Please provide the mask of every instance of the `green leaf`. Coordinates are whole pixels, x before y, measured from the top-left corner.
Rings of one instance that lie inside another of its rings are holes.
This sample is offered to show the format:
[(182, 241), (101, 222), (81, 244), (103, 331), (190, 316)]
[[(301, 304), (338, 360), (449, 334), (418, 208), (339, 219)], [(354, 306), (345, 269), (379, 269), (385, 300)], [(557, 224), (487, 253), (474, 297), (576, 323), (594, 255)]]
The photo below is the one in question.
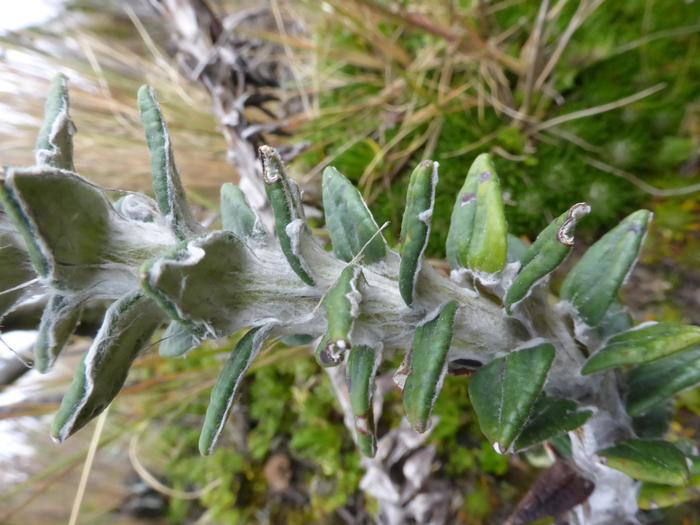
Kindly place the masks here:
[(470, 399), (478, 418), (481, 430), (500, 454), (510, 450), (515, 440), (523, 430), (537, 400), (541, 393), (555, 356), (555, 349), (550, 343), (544, 343), (514, 351), (505, 356), (495, 359), (490, 363), (480, 368), (470, 381), (469, 388)]
[(618, 291), (633, 267), (639, 254), (643, 240), (652, 217), (652, 213), (646, 210), (638, 210), (622, 220), (620, 224), (607, 233), (589, 248), (581, 259), (568, 274), (562, 286), (561, 297), (570, 303), (589, 326), (595, 326), (601, 322), (610, 306), (617, 297)]
[(603, 348), (590, 357), (584, 365), (581, 373), (587, 375), (627, 365), (636, 365), (653, 361), (687, 349), (694, 345), (700, 344), (700, 327), (692, 325), (681, 325), (669, 323), (657, 323), (649, 325), (642, 325), (612, 337)]
[(282, 250), (290, 266), (303, 282), (311, 286), (315, 285), (314, 279), (310, 276), (310, 271), (300, 252), (300, 245), (302, 241), (302, 235), (307, 231), (301, 203), (299, 191), (295, 183), (287, 177), (280, 155), (272, 148), (264, 146), (259, 149), (263, 164), (263, 176), (266, 192), (274, 213), (275, 221), (275, 230)]
[(159, 346), (159, 354), (163, 357), (179, 357), (184, 355), (195, 348), (200, 344), (200, 340), (197, 336), (188, 326), (176, 321), (171, 321), (163, 334)]
[(322, 185), (323, 202), (327, 227), (332, 243), (334, 253), (339, 259), (348, 262), (358, 255), (364, 246), (363, 254), (365, 262), (370, 263), (378, 262), (383, 259), (386, 253), (386, 242), (380, 232), (377, 224), (359, 192), (352, 183), (333, 167), (329, 167), (324, 170)]
[(672, 400), (666, 400), (655, 405), (642, 414), (633, 417), (633, 429), (638, 438), (651, 439), (663, 438), (669, 430), (675, 414), (675, 402)]
[(408, 358), (408, 372), (403, 389), (403, 404), (406, 415), (411, 425), (419, 432), (425, 432), (433, 407), (440, 392), (447, 370), (447, 356), (452, 339), (453, 331), (453, 325), (458, 306), (457, 301), (451, 301), (441, 306), (438, 312), (431, 314), (417, 326), (414, 336), (412, 349)]
[(255, 212), (250, 206), (246, 197), (242, 190), (236, 185), (232, 183), (226, 183), (221, 186), (220, 195), (220, 210), (223, 229), (231, 231), (244, 240), (263, 241), (267, 239), (267, 234), (259, 218)]
[(523, 450), (578, 428), (588, 420), (593, 413), (589, 410), (581, 410), (574, 401), (550, 398), (543, 396), (535, 404), (525, 426), (518, 436), (514, 444), (514, 450)]
[(696, 345), (680, 354), (673, 355), (631, 370), (627, 377), (628, 393), (626, 402), (628, 413), (633, 416), (644, 414), (659, 404), (671, 398), (680, 392), (700, 383), (700, 345)]
[(58, 294), (52, 294), (44, 310), (38, 328), (38, 334), (34, 349), (34, 360), (36, 370), (42, 373), (48, 372), (68, 340), (75, 330), (80, 320), (82, 305), (79, 300)]
[(341, 363), (345, 353), (351, 346), (351, 333), (353, 325), (360, 312), (360, 304), (362, 296), (358, 289), (358, 283), (361, 273), (360, 267), (355, 265), (348, 265), (343, 270), (336, 281), (326, 294), (323, 302), (327, 319), (327, 331), (323, 346), (319, 346), (317, 356), (319, 362), (323, 367), (335, 366)]
[(533, 287), (557, 268), (564, 260), (571, 251), (574, 245), (573, 231), (578, 221), (590, 212), (590, 206), (585, 203), (578, 203), (570, 208), (567, 212), (561, 215), (551, 223), (540, 233), (535, 241), (527, 250), (521, 260), (522, 266), (507, 292), (505, 300), (506, 309), (509, 313), (513, 305), (525, 298)]
[(112, 401), (121, 389), (127, 377), (130, 367), (142, 349), (146, 346), (154, 332), (164, 320), (163, 312), (156, 304), (140, 292), (133, 292), (123, 297), (108, 308), (102, 326), (95, 337), (91, 346), (76, 370), (73, 380), (63, 399), (52, 425), (52, 437), (60, 443), (77, 431), (102, 412)]
[(406, 204), (401, 229), (399, 283), (399, 290), (406, 304), (410, 306), (413, 302), (416, 284), (421, 267), (424, 253), (429, 239), (435, 196), (435, 190), (438, 179), (438, 163), (431, 161), (422, 161), (411, 174), (407, 192)]
[(236, 393), (245, 374), (259, 353), (271, 330), (275, 325), (269, 324), (250, 329), (243, 338), (239, 341), (227, 360), (212, 390), (209, 404), (206, 413), (199, 441), (199, 450), (202, 455), (208, 455), (212, 453), (219, 439), (231, 411)]
[(599, 456), (605, 458), (608, 466), (622, 472), (635, 479), (668, 485), (680, 486), (686, 483), (689, 477), (689, 471), (685, 456), (679, 449), (669, 442), (658, 440), (644, 440), (633, 439), (621, 442), (614, 446), (597, 452)]
[(369, 457), (374, 457), (376, 450), (376, 442), (372, 401), (375, 375), (381, 359), (381, 354), (369, 346), (357, 345), (351, 349), (348, 359), (346, 377), (352, 410), (355, 420), (356, 440), (358, 446), (363, 454)]
[(193, 235), (202, 229), (194, 219), (189, 207), (179, 174), (176, 167), (170, 138), (161, 109), (156, 99), (153, 88), (143, 85), (138, 92), (138, 103), (142, 123), (144, 127), (151, 158), (153, 186), (155, 197), (161, 212), (166, 218), (177, 237), (183, 239)]
[(72, 137), (75, 133), (76, 129), (69, 115), (69, 99), (67, 85), (67, 79), (64, 74), (59, 74), (52, 80), (46, 102), (44, 113), (44, 121), (37, 140), (35, 155), (37, 165), (62, 169), (71, 171), (75, 171), (73, 160), (73, 142)]
[(648, 510), (671, 507), (700, 498), (700, 458), (693, 456), (690, 470), (690, 480), (684, 487), (675, 487), (658, 483), (650, 482), (643, 483), (638, 496), (639, 509)]
[(453, 269), (465, 268), (486, 273), (498, 273), (504, 268), (507, 258), (507, 230), (500, 184), (490, 154), (481, 154), (475, 160), (469, 170), (463, 186), (458, 194), (453, 208), (446, 246), (447, 257)]
[(596, 327), (597, 336), (602, 340), (607, 339), (619, 333), (631, 329), (634, 325), (634, 321), (626, 308), (619, 301), (615, 300), (611, 304), (606, 313), (602, 321)]

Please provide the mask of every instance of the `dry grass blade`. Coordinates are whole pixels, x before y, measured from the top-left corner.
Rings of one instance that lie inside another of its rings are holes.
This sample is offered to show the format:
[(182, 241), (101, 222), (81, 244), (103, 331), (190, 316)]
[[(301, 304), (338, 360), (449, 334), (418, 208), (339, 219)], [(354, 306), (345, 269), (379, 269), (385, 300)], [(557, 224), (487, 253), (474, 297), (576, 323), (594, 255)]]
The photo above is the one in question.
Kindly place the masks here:
[(554, 51), (535, 82), (534, 87), (535, 90), (540, 90), (550, 76), (560, 59), (569, 42), (577, 30), (585, 21), (605, 0), (581, 0), (566, 29), (560, 38)]
[(87, 486), (88, 479), (94, 462), (95, 455), (99, 446), (100, 440), (109, 411), (109, 405), (100, 415), (97, 419), (94, 432), (89, 446), (83, 469), (72, 507), (68, 525), (76, 525), (78, 521), (80, 510)]
[(540, 123), (534, 126), (534, 132), (541, 131), (575, 120), (588, 117), (614, 110), (641, 100), (654, 94), (662, 90), (666, 87), (666, 83), (659, 83), (632, 95), (623, 98), (609, 103), (573, 112), (558, 116)]

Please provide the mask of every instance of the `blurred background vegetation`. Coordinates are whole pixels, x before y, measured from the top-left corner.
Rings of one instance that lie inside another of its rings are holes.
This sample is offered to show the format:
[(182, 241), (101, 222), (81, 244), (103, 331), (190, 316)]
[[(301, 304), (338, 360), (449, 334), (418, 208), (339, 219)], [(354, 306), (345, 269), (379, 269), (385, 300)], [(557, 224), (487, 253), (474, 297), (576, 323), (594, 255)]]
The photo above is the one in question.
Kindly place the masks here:
[[(280, 100), (299, 100), (295, 114), (285, 120), (288, 136), (274, 138), (280, 144), (306, 144), (292, 167), (306, 188), (308, 204), (317, 204), (321, 169), (331, 163), (358, 184), (390, 239), (397, 240), (408, 173), (423, 157), (439, 161), (441, 174), (430, 246), (431, 258), (442, 259), (452, 202), (475, 155), (491, 150), (505, 189), (509, 230), (527, 240), (574, 202), (589, 201), (594, 209), (577, 233), (585, 246), (632, 209), (650, 206), (656, 217), (640, 269), (624, 294), (639, 319), (678, 319), (700, 323), (700, 2), (676, 0), (448, 0), (270, 0), (272, 20), (292, 19), (304, 29), (292, 36), (281, 25), (237, 28), (242, 37), (273, 43), (293, 75), (274, 90)], [(223, 445), (212, 457), (200, 458), (196, 448), (201, 419), (220, 361), (236, 341), (209, 343), (183, 360), (164, 360), (150, 352), (139, 361), (125, 391), (113, 405), (101, 434), (87, 430), (68, 449), (45, 443), (45, 415), (54, 410), (74, 365), (90, 340), (76, 337), (58, 369), (46, 379), (30, 374), (0, 392), (1, 439), (19, 442), (0, 454), (0, 524), (65, 523), (74, 507), (80, 509), (80, 523), (369, 523), (377, 504), (357, 489), (364, 472), (328, 381), (303, 346), (273, 345), (255, 362)], [(108, 187), (147, 190), (150, 184), (147, 152), (135, 105), (135, 90), (145, 81), (155, 86), (162, 99), (181, 173), (203, 221), (215, 221), (218, 185), (238, 178), (207, 91), (183, 73), (173, 59), (172, 32), (146, 1), (67, 1), (50, 21), (0, 36), (0, 161), (4, 164), (31, 164), (33, 139), (40, 122), (47, 79), (60, 70), (70, 77), (74, 120), (77, 124), (76, 157), (80, 174)], [(465, 378), (449, 377), (435, 410), (441, 421), (428, 440), (438, 451), (432, 470), (460, 497), (456, 521), (470, 524), (501, 523), (537, 475), (542, 457), (501, 457), (483, 442), (469, 410)], [(700, 393), (686, 392), (671, 432), (694, 439), (700, 430)], [(700, 517), (691, 502), (671, 512), (648, 514), (655, 523), (695, 523)], [(399, 393), (388, 393), (379, 431), (399, 426)], [(99, 444), (84, 497), (75, 498), (83, 464)], [(210, 1), (216, 13), (234, 13), (256, 2)]]

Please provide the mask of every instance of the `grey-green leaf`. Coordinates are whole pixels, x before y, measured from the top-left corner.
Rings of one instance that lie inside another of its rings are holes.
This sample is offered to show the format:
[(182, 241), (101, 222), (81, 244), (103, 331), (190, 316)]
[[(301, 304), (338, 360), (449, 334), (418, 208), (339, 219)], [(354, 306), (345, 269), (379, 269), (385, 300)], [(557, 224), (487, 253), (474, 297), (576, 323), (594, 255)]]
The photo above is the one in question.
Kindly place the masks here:
[(276, 325), (268, 324), (250, 329), (246, 334), (236, 345), (223, 367), (212, 391), (199, 441), (199, 450), (202, 455), (207, 455), (211, 454), (220, 438), (222, 431), (232, 409), (236, 393), (245, 374), (260, 351), (271, 330)]
[(410, 177), (407, 193), (406, 204), (401, 229), (400, 253), (401, 257), (399, 272), (399, 290), (406, 304), (410, 306), (413, 302), (417, 280), (421, 269), (423, 256), (429, 240), (435, 196), (435, 190), (438, 179), (438, 163), (431, 161), (423, 161), (415, 168)]
[(493, 445), (497, 452), (504, 453), (510, 450), (512, 445), (525, 426), (536, 402), (542, 391), (555, 355), (554, 347), (549, 342), (511, 352), (505, 356), (496, 359), (479, 369), (471, 379), (469, 385), (469, 393), (471, 401), (478, 418), (481, 430)]
[(38, 334), (34, 349), (34, 356), (35, 368), (43, 374), (49, 370), (79, 323), (82, 307), (79, 299), (67, 297), (59, 294), (52, 294), (44, 309), (38, 330)]
[(133, 289), (137, 281), (131, 265), (136, 265), (173, 242), (175, 238), (162, 223), (155, 222), (149, 223), (131, 220), (119, 214), (102, 191), (86, 180), (74, 173), (53, 168), (42, 167), (25, 169), (7, 168), (4, 183), (0, 188), (0, 197), (8, 216), (25, 241), (27, 252), (36, 272), (42, 277), (50, 279), (55, 288), (73, 293), (98, 292), (114, 297)]
[(692, 325), (683, 325), (671, 323), (656, 323), (648, 325), (643, 325), (621, 333), (608, 340), (604, 347), (588, 359), (582, 369), (582, 374), (587, 375), (627, 365), (636, 365), (650, 362), (690, 348), (695, 345), (700, 344), (700, 327)]
[(75, 133), (76, 129), (69, 115), (69, 99), (67, 85), (67, 79), (64, 74), (59, 74), (52, 80), (46, 102), (44, 113), (44, 121), (37, 140), (35, 155), (37, 165), (75, 171), (73, 160), (73, 144), (72, 137)]
[(376, 444), (374, 416), (372, 405), (372, 400), (374, 388), (374, 381), (377, 369), (381, 360), (381, 354), (371, 347), (364, 345), (357, 345), (351, 349), (348, 359), (346, 377), (352, 410), (355, 420), (355, 427), (357, 444), (363, 454), (369, 457), (374, 457), (376, 450)]
[[(219, 230), (181, 244), (144, 264), (141, 273), (143, 290), (165, 310), (170, 318), (183, 324), (199, 338), (227, 336), (258, 321), (257, 313), (250, 308), (259, 301), (271, 305), (271, 309), (289, 307), (287, 296), (275, 288), (261, 289), (254, 277), (261, 264), (268, 262), (267, 272), (280, 271), (278, 261), (262, 261), (254, 257), (243, 241), (230, 231)], [(288, 271), (284, 279), (294, 279), (292, 272)]]
[(130, 367), (142, 349), (146, 346), (154, 332), (164, 320), (164, 314), (156, 304), (140, 292), (134, 292), (125, 296), (110, 306), (105, 315), (103, 323), (87, 353), (77, 368), (72, 382), (53, 421), (52, 436), (57, 441), (62, 442), (102, 412), (112, 401), (121, 389), (127, 377)]
[(684, 390), (700, 383), (700, 345), (696, 345), (691, 348), (682, 352), (636, 368), (631, 370), (627, 377), (628, 393), (626, 402), (628, 413), (634, 417), (645, 413)]
[(475, 160), (469, 170), (463, 186), (458, 194), (453, 208), (446, 246), (447, 257), (453, 269), (465, 268), (490, 274), (500, 272), (506, 264), (508, 248), (506, 223), (500, 183), (491, 158), (489, 154), (481, 154)]
[(236, 185), (232, 183), (226, 183), (221, 186), (220, 193), (220, 210), (223, 229), (231, 231), (244, 240), (263, 241), (267, 238), (267, 234), (259, 218), (248, 202), (247, 198), (241, 189)]
[(652, 218), (652, 213), (646, 210), (638, 210), (627, 217), (590, 247), (581, 259), (568, 274), (562, 286), (561, 297), (570, 303), (589, 326), (596, 326), (604, 317), (609, 307), (616, 298), (620, 288), (636, 262), (649, 224)]
[(589, 410), (583, 410), (572, 400), (555, 399), (543, 396), (535, 404), (525, 426), (516, 439), (514, 445), (514, 450), (523, 450), (578, 428), (588, 420), (593, 413)]
[(521, 262), (526, 253), (528, 249), (529, 245), (525, 243), (522, 239), (514, 235), (509, 233), (507, 236), (507, 263)]
[(20, 301), (36, 278), (27, 254), (26, 246), (18, 232), (13, 228), (5, 214), (0, 209), (0, 292), (0, 319)]
[(527, 250), (521, 260), (521, 267), (507, 292), (505, 300), (506, 311), (510, 312), (512, 306), (525, 298), (534, 286), (557, 268), (564, 260), (572, 249), (574, 244), (573, 231), (578, 221), (590, 212), (590, 206), (585, 203), (578, 203), (552, 222), (540, 233), (535, 241)]
[(179, 174), (176, 167), (170, 138), (164, 118), (152, 88), (144, 85), (138, 90), (138, 105), (151, 157), (153, 186), (155, 197), (161, 212), (166, 218), (178, 238), (183, 239), (191, 236), (200, 231), (200, 227), (194, 219), (186, 198)]
[(306, 234), (306, 226), (301, 204), (299, 191), (294, 182), (289, 179), (279, 154), (272, 148), (263, 145), (260, 149), (263, 166), (263, 176), (266, 192), (274, 213), (275, 221), (275, 230), (282, 250), (290, 266), (303, 282), (311, 286), (315, 285), (310, 269), (303, 258), (301, 251), (302, 236)]
[(364, 246), (363, 256), (366, 262), (371, 263), (377, 262), (383, 259), (386, 253), (386, 242), (381, 234), (378, 226), (357, 188), (344, 176), (333, 167), (327, 167), (323, 172), (322, 191), (326, 223), (332, 243), (334, 253), (339, 259), (348, 262), (358, 255)]
[(403, 404), (406, 415), (413, 428), (420, 432), (425, 432), (433, 407), (442, 388), (444, 378), (447, 372), (447, 356), (453, 336), (453, 325), (458, 306), (457, 301), (450, 301), (441, 306), (437, 314), (431, 314), (417, 327), (414, 335), (412, 348), (408, 360), (408, 372), (403, 389)]
[(184, 355), (195, 348), (200, 344), (200, 339), (188, 326), (176, 321), (171, 321), (164, 332), (159, 345), (159, 354), (163, 357), (179, 357)]
[(685, 456), (678, 448), (669, 442), (658, 440), (646, 440), (632, 439), (618, 443), (614, 446), (598, 451), (597, 454), (605, 459), (608, 466), (622, 472), (635, 479), (668, 485), (680, 486), (686, 483), (689, 477), (689, 471)]

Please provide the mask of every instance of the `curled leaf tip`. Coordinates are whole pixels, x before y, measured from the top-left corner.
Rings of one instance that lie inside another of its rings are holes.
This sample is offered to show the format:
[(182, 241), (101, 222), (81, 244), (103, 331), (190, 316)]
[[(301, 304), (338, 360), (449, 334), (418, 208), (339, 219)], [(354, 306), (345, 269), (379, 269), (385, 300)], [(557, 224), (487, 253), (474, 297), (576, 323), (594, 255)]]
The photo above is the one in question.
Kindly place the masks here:
[(584, 202), (578, 203), (571, 207), (566, 220), (558, 230), (557, 235), (559, 242), (568, 247), (572, 247), (574, 244), (573, 230), (580, 219), (584, 217), (590, 213), (591, 209), (590, 205)]
[(272, 184), (278, 182), (283, 176), (282, 161), (278, 153), (274, 148), (264, 145), (259, 148), (259, 152), (263, 166), (263, 179), (266, 184)]

